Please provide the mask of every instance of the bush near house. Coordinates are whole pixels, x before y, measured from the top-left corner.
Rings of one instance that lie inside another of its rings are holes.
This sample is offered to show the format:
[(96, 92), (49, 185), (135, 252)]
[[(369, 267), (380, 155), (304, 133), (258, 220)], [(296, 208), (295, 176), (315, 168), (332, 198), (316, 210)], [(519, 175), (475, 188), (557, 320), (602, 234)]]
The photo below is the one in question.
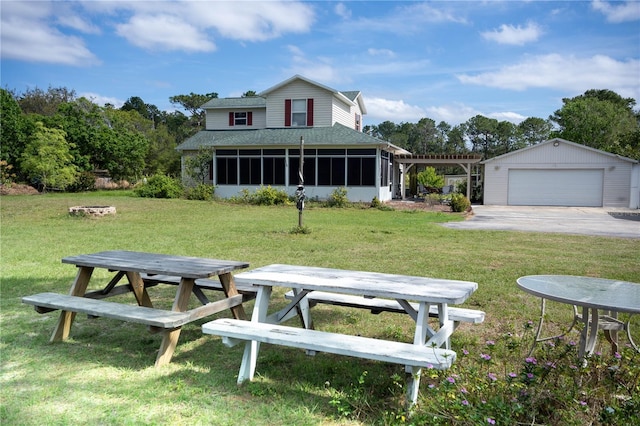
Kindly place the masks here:
[(468, 211), (471, 207), (471, 203), (467, 197), (459, 193), (455, 193), (451, 195), (451, 208), (453, 212), (464, 212)]
[(150, 198), (180, 198), (183, 193), (183, 188), (181, 183), (177, 180), (168, 176), (159, 174), (152, 176), (134, 189), (135, 194), (141, 197)]

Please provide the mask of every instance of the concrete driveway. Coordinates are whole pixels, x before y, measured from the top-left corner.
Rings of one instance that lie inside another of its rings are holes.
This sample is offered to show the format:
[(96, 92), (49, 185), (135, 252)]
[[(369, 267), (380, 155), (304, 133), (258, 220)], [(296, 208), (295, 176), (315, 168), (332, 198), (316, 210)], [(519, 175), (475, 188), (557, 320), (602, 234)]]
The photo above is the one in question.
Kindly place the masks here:
[(443, 224), (443, 226), (456, 229), (475, 229), (544, 232), (630, 238), (640, 239), (640, 210), (609, 208), (572, 207), (509, 206), (495, 206), (473, 205), (473, 214), (465, 222), (451, 222)]

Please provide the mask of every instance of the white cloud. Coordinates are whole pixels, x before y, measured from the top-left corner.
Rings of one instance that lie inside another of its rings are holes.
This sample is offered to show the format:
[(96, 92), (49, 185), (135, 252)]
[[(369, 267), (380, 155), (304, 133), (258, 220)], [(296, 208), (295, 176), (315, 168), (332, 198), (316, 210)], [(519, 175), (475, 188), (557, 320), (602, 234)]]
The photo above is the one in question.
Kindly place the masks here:
[(372, 56), (381, 56), (391, 58), (391, 57), (395, 57), (395, 53), (392, 50), (388, 49), (383, 49), (369, 48), (368, 50), (367, 48), (367, 53)]
[(297, 46), (288, 44), (287, 49), (290, 55), (291, 64), (288, 68), (284, 70), (288, 78), (292, 75), (298, 74), (310, 79), (333, 87), (337, 84), (341, 84), (349, 81), (348, 77), (333, 66), (331, 59), (326, 57), (319, 57), (311, 59), (307, 58), (304, 52)]
[(533, 56), (519, 63), (506, 66), (496, 71), (482, 73), (475, 75), (462, 74), (456, 77), (463, 83), (492, 87), (503, 89), (522, 91), (531, 88), (549, 88), (574, 93), (580, 93), (590, 89), (607, 89), (612, 90), (624, 97), (640, 98), (640, 82), (637, 78), (640, 74), (640, 60), (632, 59), (625, 61), (619, 61), (605, 55), (596, 55), (591, 57), (581, 58), (570, 55), (549, 54), (540, 56)]
[(618, 23), (637, 20), (640, 20), (640, 2), (636, 1), (616, 2), (615, 5), (611, 4), (611, 3), (599, 0), (595, 0), (591, 3), (593, 9), (602, 13), (606, 16), (608, 22), (614, 23)]
[(334, 9), (336, 14), (343, 19), (347, 19), (351, 18), (352, 13), (351, 12), (344, 3), (338, 3), (335, 7)]
[(365, 100), (368, 112), (367, 116), (370, 121), (376, 121), (370, 119), (374, 118), (380, 121), (384, 121), (388, 120), (396, 123), (403, 122), (414, 122), (427, 116), (425, 112), (421, 107), (407, 104), (402, 100), (393, 100), (375, 97), (367, 97)]
[(454, 103), (438, 106), (427, 107), (428, 117), (439, 123), (440, 121), (444, 121), (452, 125), (456, 125), (467, 121), (468, 119), (477, 115), (485, 115), (476, 109), (467, 105), (460, 103)]
[(104, 106), (106, 104), (111, 104), (116, 108), (120, 108), (124, 104), (123, 100), (113, 97), (104, 96), (91, 92), (78, 93), (78, 97), (83, 97), (100, 106)]
[(2, 40), (1, 54), (3, 58), (35, 62), (54, 63), (68, 65), (89, 65), (99, 62), (95, 56), (86, 46), (81, 38), (64, 34), (46, 21), (53, 12), (50, 3), (30, 2), (3, 2), (2, 7), (0, 36)]
[(154, 49), (156, 48), (170, 50), (201, 51), (213, 51), (216, 47), (214, 43), (208, 40), (206, 35), (193, 26), (181, 19), (175, 16), (165, 15), (157, 15), (153, 16), (145, 15), (136, 15), (130, 19), (128, 23), (116, 25), (116, 30), (117, 34), (127, 39), (131, 44), (148, 49)]
[(506, 121), (511, 122), (515, 124), (518, 124), (528, 118), (518, 113), (512, 112), (494, 112), (487, 115), (489, 118), (493, 118), (499, 121)]
[(500, 44), (521, 45), (535, 41), (539, 38), (542, 33), (541, 28), (535, 23), (529, 22), (525, 27), (508, 25), (505, 24), (501, 25), (499, 29), (480, 33), (484, 38), (488, 40), (494, 41)]

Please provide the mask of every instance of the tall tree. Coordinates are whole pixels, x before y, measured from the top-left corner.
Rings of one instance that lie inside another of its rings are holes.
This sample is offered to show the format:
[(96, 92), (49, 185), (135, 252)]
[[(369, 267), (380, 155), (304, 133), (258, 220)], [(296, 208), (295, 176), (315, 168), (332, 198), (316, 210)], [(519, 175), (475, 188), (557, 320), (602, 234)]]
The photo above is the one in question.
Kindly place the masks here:
[(498, 123), (497, 119), (492, 119), (481, 115), (477, 115), (468, 120), (465, 125), (467, 138), (471, 141), (473, 152), (481, 153), (485, 159), (493, 157), (496, 150)]
[(28, 114), (37, 114), (45, 116), (52, 116), (57, 112), (59, 105), (70, 102), (76, 99), (76, 94), (74, 90), (67, 89), (66, 87), (50, 87), (45, 91), (37, 87), (33, 89), (28, 89), (17, 99), (23, 113)]
[(529, 117), (517, 125), (518, 127), (519, 136), (525, 147), (528, 146), (534, 145), (549, 139), (550, 133), (551, 135), (552, 126), (550, 122), (541, 118), (533, 117)]
[(640, 127), (639, 116), (633, 109), (636, 100), (622, 98), (614, 92), (607, 90), (589, 90), (583, 95), (568, 99), (563, 99), (563, 106), (550, 116), (550, 120), (557, 124), (559, 129), (553, 135), (581, 144), (606, 151), (622, 155), (630, 155), (634, 158), (640, 158), (640, 150), (638, 136)]
[(205, 114), (202, 106), (211, 99), (218, 98), (218, 94), (214, 92), (205, 94), (196, 94), (192, 92), (187, 95), (177, 95), (169, 98), (170, 102), (175, 105), (179, 105), (191, 114), (190, 120), (198, 129), (202, 127), (204, 122)]
[(65, 139), (65, 131), (58, 129), (46, 128), (42, 122), (37, 122), (35, 131), (27, 144), (21, 158), (21, 167), (23, 171), (30, 180), (40, 186), (44, 193), (48, 188), (64, 189), (75, 182), (77, 174), (77, 168), (72, 164), (73, 157), (69, 150), (69, 146)]
[(13, 94), (4, 89), (0, 89), (0, 117), (1, 121), (0, 142), (0, 159), (5, 160), (7, 163), (15, 168), (19, 168), (19, 160), (25, 146), (26, 142), (25, 126), (26, 124), (19, 105)]

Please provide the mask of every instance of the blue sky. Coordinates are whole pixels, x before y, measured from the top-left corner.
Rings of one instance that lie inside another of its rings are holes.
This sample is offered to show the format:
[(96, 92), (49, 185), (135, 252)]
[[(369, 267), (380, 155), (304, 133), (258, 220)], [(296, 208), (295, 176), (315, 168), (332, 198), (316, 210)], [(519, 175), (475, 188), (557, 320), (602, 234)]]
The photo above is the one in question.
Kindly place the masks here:
[(361, 90), (368, 111), (363, 124), (415, 122), (424, 117), (457, 125), (478, 114), (517, 123), (530, 116), (545, 118), (562, 106), (562, 98), (577, 96), (590, 89), (609, 89), (640, 101), (640, 1), (451, 1), (443, 2), (389, 1), (256, 1), (1, 1), (1, 87), (23, 92), (32, 88), (67, 87), (103, 106), (106, 101), (118, 106), (134, 95), (163, 110), (175, 110), (168, 97), (181, 94), (218, 92), (219, 97), (238, 96), (249, 89), (260, 92), (298, 73), (337, 90)]

